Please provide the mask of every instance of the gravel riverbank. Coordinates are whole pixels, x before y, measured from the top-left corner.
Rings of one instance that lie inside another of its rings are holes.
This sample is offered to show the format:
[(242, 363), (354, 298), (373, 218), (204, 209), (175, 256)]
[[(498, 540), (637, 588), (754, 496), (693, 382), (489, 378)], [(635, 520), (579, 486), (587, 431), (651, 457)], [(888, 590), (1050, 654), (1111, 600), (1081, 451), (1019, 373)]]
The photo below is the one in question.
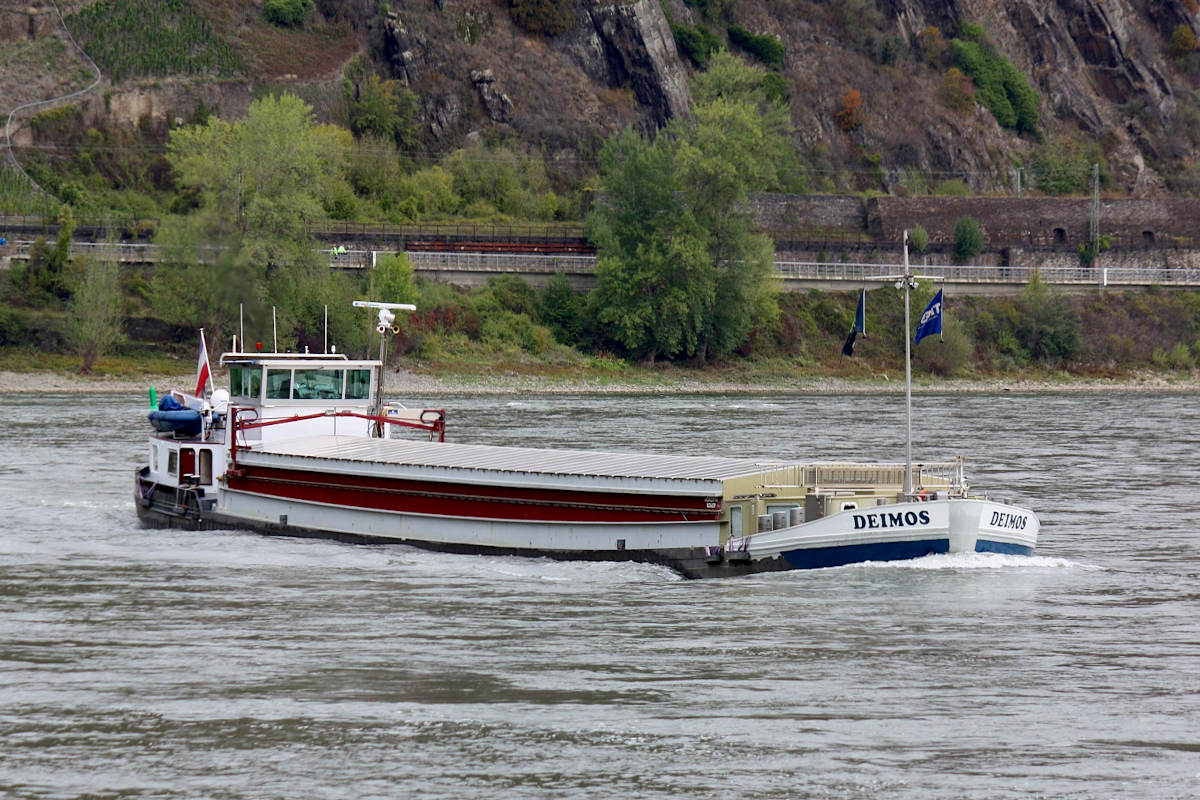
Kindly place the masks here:
[[(473, 376), (442, 378), (402, 371), (388, 373), (384, 382), (388, 397), (478, 394), (516, 395), (531, 394), (545, 395), (586, 393), (651, 395), (672, 394), (774, 394), (785, 392), (812, 394), (847, 394), (903, 391), (903, 376), (853, 380), (838, 378), (790, 379), (768, 384), (685, 380), (667, 380), (660, 382), (628, 382), (595, 379), (566, 380), (517, 375)], [(1194, 392), (1200, 390), (1200, 372), (1186, 374), (1136, 374), (1120, 379), (1090, 378), (1065, 378), (1061, 381), (1029, 380), (1019, 377), (970, 380), (917, 379), (913, 392), (1079, 392), (1102, 391), (1157, 392)], [(21, 373), (0, 371), (0, 393), (145, 393), (151, 385), (161, 390), (188, 387), (190, 377), (159, 375), (135, 379), (94, 377), (50, 372)]]

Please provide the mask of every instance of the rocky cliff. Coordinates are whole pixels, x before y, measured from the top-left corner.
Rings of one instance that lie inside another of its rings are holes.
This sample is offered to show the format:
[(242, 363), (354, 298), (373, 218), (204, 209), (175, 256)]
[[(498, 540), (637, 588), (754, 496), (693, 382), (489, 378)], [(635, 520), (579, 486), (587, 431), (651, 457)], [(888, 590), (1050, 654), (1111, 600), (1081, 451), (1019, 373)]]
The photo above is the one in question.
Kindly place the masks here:
[[(374, 67), (410, 86), (418, 96), (424, 147), (436, 154), (477, 139), (520, 143), (540, 150), (562, 168), (591, 169), (597, 144), (630, 124), (651, 131), (690, 109), (688, 83), (695, 67), (678, 53), (671, 26), (704, 26), (721, 42), (753, 61), (729, 42), (730, 25), (780, 38), (786, 53), (778, 70), (791, 96), (797, 146), (808, 169), (810, 191), (925, 194), (952, 180), (968, 184), (975, 192), (1007, 192), (1030, 183), (1030, 163), (1053, 145), (1059, 155), (1086, 148), (1088, 162), (1103, 157), (1108, 190), (1138, 196), (1173, 191), (1200, 193), (1200, 45), (1177, 32), (1200, 30), (1200, 0), (820, 0), (572, 0), (566, 30), (550, 36), (529, 33), (513, 23), (510, 5), (522, 0), (404, 0), (387, 5), (367, 0), (319, 0), (317, 17), (305, 32), (264, 31), (259, 0), (190, 0), (228, 31), (255, 67), (248, 82), (284, 84), (302, 91), (309, 84), (319, 114), (327, 118), (337, 110), (338, 80), (323, 61), (320, 74), (280, 68), (289, 43), (326, 42), (330, 52), (359, 50)], [(943, 84), (949, 64), (930, 52), (930, 43), (959, 36), (966, 22), (981, 24), (993, 46), (1025, 75), (1040, 94), (1038, 130), (1020, 134), (1002, 127), (982, 105), (950, 107)], [(177, 83), (152, 79), (108, 87), (114, 115), (126, 108), (170, 109), (179, 103), (155, 102), (155, 91), (181, 91)], [(38, 0), (0, 11), (0, 40), (47, 35), (48, 6)], [(0, 69), (0, 97), (19, 98), (38, 91), (26, 77), (5, 82)], [(235, 83), (237, 97), (220, 103), (222, 113), (237, 113), (250, 87)], [(844, 125), (845, 99), (854, 92), (862, 99), (853, 125)], [(271, 42), (275, 61), (254, 49), (256, 42)], [(341, 50), (331, 36), (350, 40)]]
[[(721, 38), (730, 23), (782, 39), (787, 53), (780, 70), (791, 92), (799, 145), (809, 165), (813, 189), (925, 192), (954, 177), (978, 191), (1016, 190), (1016, 165), (1026, 165), (1047, 140), (1098, 144), (1107, 162), (1108, 190), (1155, 194), (1194, 162), (1200, 142), (1199, 70), (1196, 53), (1168, 53), (1168, 43), (1178, 26), (1200, 29), (1196, 0), (828, 0), (821, 3), (743, 0), (736, 5), (675, 0), (575, 0), (571, 29), (551, 38), (525, 35), (507, 18), (507, 9), (476, 0), (439, 0), (435, 6), (412, 5), (393, 14), (384, 33), (391, 73), (409, 83), (423, 97), (424, 121), (432, 143), (444, 145), (498, 126), (521, 139), (564, 152), (585, 150), (599, 138), (632, 123), (654, 128), (689, 109), (687, 85), (693, 66), (678, 55), (664, 10), (680, 25), (705, 25)], [(1008, 58), (1041, 94), (1039, 132), (1020, 136), (1002, 128), (981, 105), (965, 113), (948, 109), (941, 95), (946, 65), (928, 57), (923, 40), (932, 30), (945, 41), (959, 35), (964, 22), (981, 24), (996, 50)], [(846, 94), (857, 90), (863, 100), (860, 124), (846, 131), (837, 118)]]
[(678, 56), (669, 25), (657, 0), (618, 2), (611, 0), (582, 0), (573, 7), (574, 24), (562, 35), (548, 38), (521, 34), (503, 10), (488, 2), (442, 0), (434, 6), (416, 5), (388, 13), (383, 29), (383, 45), (390, 74), (410, 86), (421, 98), (422, 118), (432, 147), (453, 145), (495, 129), (568, 157), (594, 145), (599, 138), (633, 123), (651, 131), (689, 110), (688, 75)]

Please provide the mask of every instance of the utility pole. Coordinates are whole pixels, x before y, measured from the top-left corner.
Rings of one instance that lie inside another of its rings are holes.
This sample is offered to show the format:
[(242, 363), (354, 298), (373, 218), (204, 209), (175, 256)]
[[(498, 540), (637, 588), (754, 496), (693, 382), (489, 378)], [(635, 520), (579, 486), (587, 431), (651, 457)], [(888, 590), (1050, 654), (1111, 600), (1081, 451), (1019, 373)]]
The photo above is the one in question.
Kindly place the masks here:
[(1089, 227), (1088, 235), (1093, 257), (1099, 253), (1099, 163), (1094, 163), (1092, 168), (1091, 183), (1091, 201), (1088, 222)]

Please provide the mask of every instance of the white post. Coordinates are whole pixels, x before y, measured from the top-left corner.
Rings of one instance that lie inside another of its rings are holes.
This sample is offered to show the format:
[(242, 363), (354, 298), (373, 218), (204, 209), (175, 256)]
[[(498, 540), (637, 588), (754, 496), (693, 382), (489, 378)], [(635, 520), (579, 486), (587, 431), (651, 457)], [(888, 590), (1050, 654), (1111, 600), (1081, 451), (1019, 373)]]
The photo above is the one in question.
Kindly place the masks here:
[(910, 311), (910, 290), (913, 280), (909, 265), (908, 238), (908, 231), (905, 229), (903, 236), (905, 308), (905, 331), (906, 381), (905, 385), (906, 393), (906, 463), (903, 481), (902, 491), (905, 496), (912, 495), (912, 425), (911, 402), (911, 334)]
[(273, 321), (273, 343), (274, 345), (273, 352), (278, 353), (277, 327), (276, 308), (274, 305), (272, 309)]
[(324, 354), (328, 354), (328, 304), (325, 305), (324, 328)]

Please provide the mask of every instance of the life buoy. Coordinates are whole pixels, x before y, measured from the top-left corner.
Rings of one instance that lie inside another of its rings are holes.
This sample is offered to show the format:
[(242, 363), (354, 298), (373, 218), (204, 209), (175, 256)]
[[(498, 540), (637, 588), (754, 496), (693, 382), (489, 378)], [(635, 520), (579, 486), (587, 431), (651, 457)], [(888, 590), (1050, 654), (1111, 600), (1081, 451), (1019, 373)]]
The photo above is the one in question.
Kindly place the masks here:
[(931, 492), (927, 490), (920, 490), (914, 495), (918, 500), (923, 502), (928, 501), (931, 497)]

